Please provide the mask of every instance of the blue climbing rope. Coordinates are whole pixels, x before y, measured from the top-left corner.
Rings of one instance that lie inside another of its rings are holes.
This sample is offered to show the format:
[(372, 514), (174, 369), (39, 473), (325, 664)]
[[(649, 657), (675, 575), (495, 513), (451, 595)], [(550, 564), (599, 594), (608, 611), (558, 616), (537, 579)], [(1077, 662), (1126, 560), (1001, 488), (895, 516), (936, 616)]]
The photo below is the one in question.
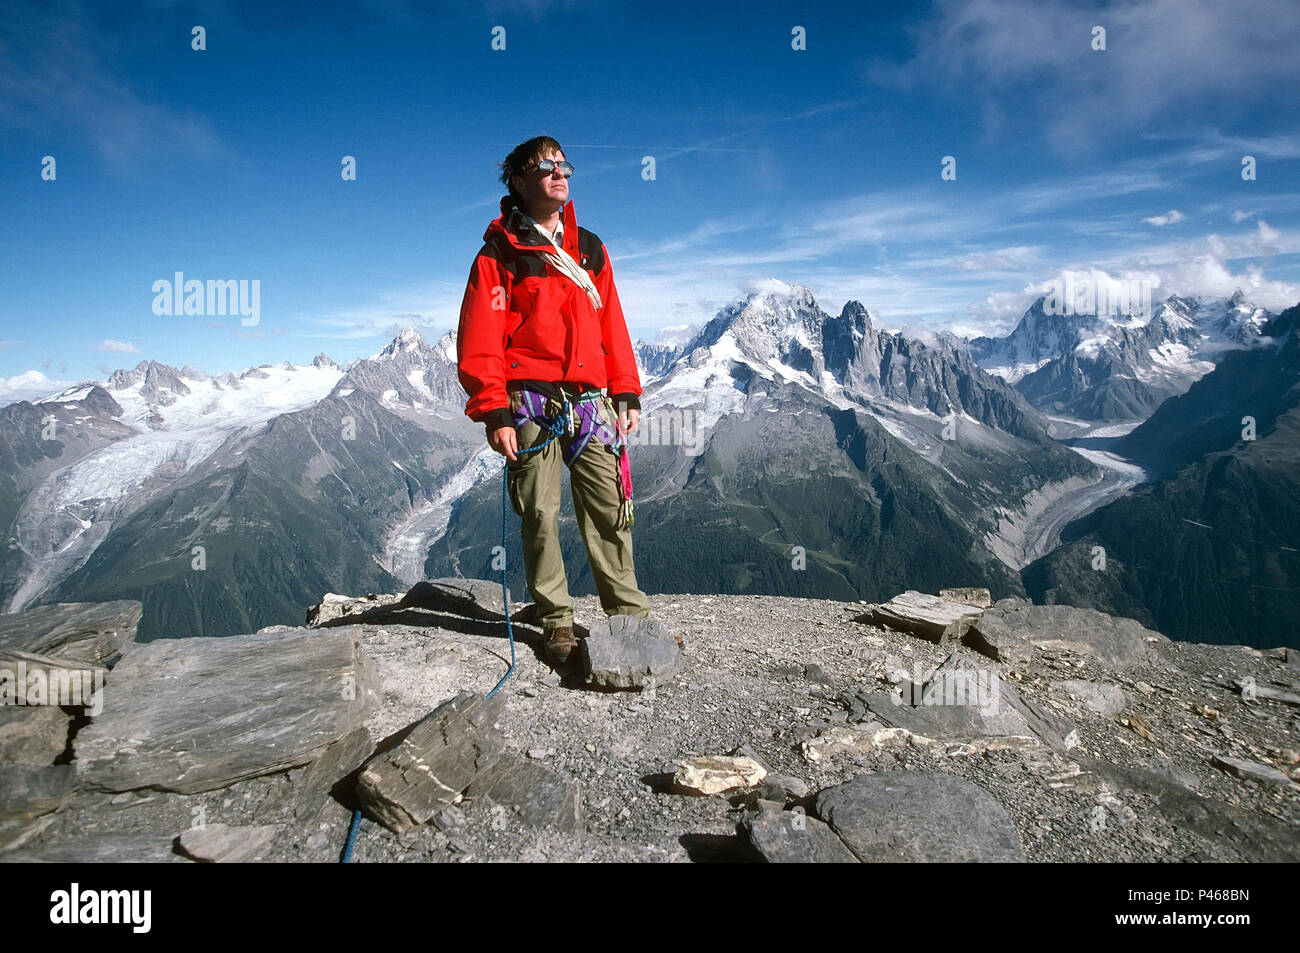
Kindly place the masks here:
[[(502, 575), (502, 586), (503, 602), (510, 646), (511, 660), (509, 669), (505, 674), (487, 694), (487, 698), (492, 698), (511, 676), (516, 668), (516, 650), (512, 627), (507, 582), (507, 571), (503, 562)], [(565, 423), (571, 411), (571, 402), (566, 398), (561, 412), (554, 419), (545, 421), (544, 429), (552, 435), (542, 443), (528, 448), (517, 448), (516, 454), (539, 451), (567, 431)], [(507, 550), (508, 458), (504, 459), (502, 491), (502, 527), (503, 551)], [(341, 861), (348, 864), (352, 854), (363, 811), (355, 809)]]

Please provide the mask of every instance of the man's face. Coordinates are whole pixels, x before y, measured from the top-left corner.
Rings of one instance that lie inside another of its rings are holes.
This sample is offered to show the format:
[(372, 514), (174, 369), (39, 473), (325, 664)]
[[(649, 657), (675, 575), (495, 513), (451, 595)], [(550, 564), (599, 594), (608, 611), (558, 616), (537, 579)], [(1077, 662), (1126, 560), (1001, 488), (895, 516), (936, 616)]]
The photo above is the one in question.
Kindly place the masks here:
[[(568, 181), (557, 168), (548, 173), (543, 173), (534, 167), (521, 176), (515, 176), (512, 181), (529, 208), (548, 211), (563, 205), (568, 201), (569, 195)], [(549, 158), (557, 162), (566, 159), (562, 151), (550, 150), (540, 158)]]

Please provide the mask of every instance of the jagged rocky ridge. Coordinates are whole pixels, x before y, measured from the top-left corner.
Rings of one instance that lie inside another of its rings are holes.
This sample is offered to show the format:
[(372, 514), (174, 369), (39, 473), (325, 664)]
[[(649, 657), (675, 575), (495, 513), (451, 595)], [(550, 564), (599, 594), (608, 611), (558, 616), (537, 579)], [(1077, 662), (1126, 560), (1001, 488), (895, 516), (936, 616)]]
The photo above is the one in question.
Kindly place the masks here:
[(1157, 306), (1149, 319), (1131, 312), (1117, 315), (1049, 313), (1044, 296), (1035, 301), (1008, 336), (974, 338), (969, 343), (970, 354), (986, 369), (1006, 379), (1040, 411), (1093, 422), (1141, 420), (1168, 398), (1182, 393), (1215, 366), (1225, 353), (1259, 345), (1271, 313), (1250, 303), (1240, 288), (1229, 298), (1199, 298), (1171, 295)]
[[(499, 581), (462, 579), (422, 582), (405, 595), (330, 596), (308, 613), (308, 624), (225, 638), (132, 642), (139, 603), (46, 606), (7, 618), (0, 630), (0, 670), (23, 660), (107, 669), (102, 712), (94, 717), (50, 707), (0, 707), (0, 861), (191, 860), (336, 861), (344, 843), (363, 768), (394, 756), (429, 718), (453, 716), (448, 700), (486, 715), (441, 736), (476, 744), (482, 763), (468, 770), (459, 797), (421, 823), (363, 820), (354, 855), (358, 861), (611, 860), (638, 861), (744, 860), (857, 862), (878, 860), (1281, 861), (1298, 860), (1300, 660), (1294, 652), (1175, 643), (1134, 623), (1083, 610), (1004, 599), (990, 607), (983, 592), (904, 593), (880, 605), (754, 596), (653, 595), (653, 617), (685, 643), (675, 677), (634, 691), (592, 691), (577, 671), (542, 665), (527, 605), (511, 603), (520, 648), (518, 669), (486, 709), (478, 702), (509, 666)], [(961, 702), (946, 693), (956, 675), (981, 689)], [(580, 622), (602, 618), (594, 598), (578, 598), (575, 607)], [(703, 797), (680, 785), (703, 778), (722, 791)], [(746, 784), (728, 788), (727, 773), (744, 769)], [(433, 759), (448, 742), (423, 739)]]
[(1294, 331), (1299, 305), (1269, 322), (1260, 346), (1227, 354), (1215, 369), (1125, 437), (1105, 442), (1123, 455), (1143, 462), (1154, 476), (1151, 482), (1063, 528), (1061, 547), (1027, 566), (1022, 574), (1028, 591), (1040, 601), (1061, 601), (1131, 616), (1146, 624), (1194, 641), (1298, 646), (1300, 610), (1300, 340)]

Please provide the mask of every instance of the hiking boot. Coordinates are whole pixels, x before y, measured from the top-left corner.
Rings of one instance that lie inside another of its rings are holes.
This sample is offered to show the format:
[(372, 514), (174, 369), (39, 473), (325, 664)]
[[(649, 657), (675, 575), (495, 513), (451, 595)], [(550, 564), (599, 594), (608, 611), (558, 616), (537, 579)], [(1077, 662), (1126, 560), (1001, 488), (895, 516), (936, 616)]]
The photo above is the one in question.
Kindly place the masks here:
[(544, 649), (545, 655), (552, 663), (559, 664), (565, 662), (577, 644), (572, 626), (559, 626), (545, 631)]

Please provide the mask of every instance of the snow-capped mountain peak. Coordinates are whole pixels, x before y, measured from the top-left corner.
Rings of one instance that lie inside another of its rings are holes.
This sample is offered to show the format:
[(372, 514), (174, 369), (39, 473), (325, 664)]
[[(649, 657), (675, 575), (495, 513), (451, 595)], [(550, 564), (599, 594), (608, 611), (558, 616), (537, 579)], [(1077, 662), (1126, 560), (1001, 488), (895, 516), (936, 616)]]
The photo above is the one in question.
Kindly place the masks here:
[(382, 361), (392, 359), (400, 355), (417, 355), (432, 350), (421, 334), (412, 327), (408, 325), (403, 327), (392, 341), (378, 352), (370, 356), (367, 360), (374, 361)]
[(351, 361), (336, 388), (337, 396), (348, 396), (357, 389), (365, 390), (388, 408), (414, 412), (423, 412), (432, 405), (461, 405), (464, 397), (457, 375), (454, 331), (448, 332), (439, 339), (436, 347), (431, 347), (414, 327), (405, 326), (389, 344), (368, 358)]
[(774, 279), (763, 284), (763, 290), (752, 292), (740, 301), (721, 310), (685, 347), (684, 352), (690, 354), (700, 348), (713, 348), (720, 345), (732, 347), (740, 354), (766, 365), (777, 366), (785, 365), (819, 379), (822, 344), (822, 326), (828, 317), (817, 304), (811, 292), (803, 286), (785, 284)]

